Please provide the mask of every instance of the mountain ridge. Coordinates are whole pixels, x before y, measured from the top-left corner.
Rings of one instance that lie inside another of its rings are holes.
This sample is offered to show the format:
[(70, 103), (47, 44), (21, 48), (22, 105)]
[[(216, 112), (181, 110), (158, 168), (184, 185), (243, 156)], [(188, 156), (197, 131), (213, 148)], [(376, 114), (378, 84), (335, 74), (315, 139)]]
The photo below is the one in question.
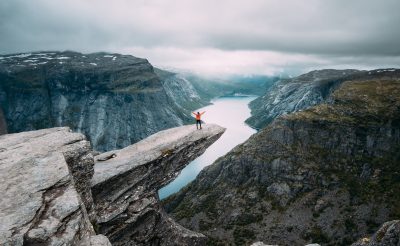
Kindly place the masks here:
[(278, 116), (284, 114), (298, 111), (318, 104), (326, 100), (330, 94), (346, 77), (356, 73), (360, 73), (362, 71), (352, 69), (344, 70), (325, 69), (323, 70), (317, 70), (292, 78), (281, 79), (270, 88), (266, 93), (266, 94), (256, 99), (249, 104), (252, 116), (245, 122), (254, 128), (261, 129), (267, 125)]
[(164, 202), (166, 209), (175, 219), (188, 228), (202, 233), (210, 238), (210, 244), (219, 245), (233, 244), (240, 245), (258, 241), (282, 245), (298, 245), (310, 243), (320, 243), (324, 245), (347, 245), (375, 231), (381, 223), (400, 217), (397, 205), (400, 201), (397, 191), (400, 172), (400, 92), (400, 70), (387, 69), (366, 72), (354, 79), (343, 81), (325, 102), (300, 111), (280, 116), (245, 142), (234, 149), (201, 172), (194, 182)]
[(52, 127), (67, 126), (86, 135), (96, 151), (105, 151), (121, 148), (138, 141), (160, 130), (193, 122), (191, 111), (209, 104), (216, 97), (242, 91), (264, 91), (272, 81), (266, 77), (258, 77), (251, 83), (236, 81), (234, 87), (227, 81), (219, 81), (209, 80), (196, 76), (179, 74), (155, 68), (145, 59), (132, 56), (113, 53), (100, 52), (87, 54), (71, 51), (46, 51), (40, 52), (23, 53), (6, 55), (0, 55), (0, 106), (4, 117), (0, 117), (1, 132), (7, 131), (11, 133)]
[[(176, 126), (182, 125), (191, 119), (188, 113), (179, 108), (167, 94), (166, 88), (155, 72), (153, 67), (147, 60), (128, 55), (101, 53), (84, 54), (69, 51), (65, 52), (53, 52), (29, 53), (1, 56), (0, 63), (0, 105), (3, 110), (9, 133), (59, 126), (69, 126), (74, 130), (86, 134), (96, 150), (104, 151), (124, 147), (160, 130)], [(206, 103), (200, 100), (199, 104)]]

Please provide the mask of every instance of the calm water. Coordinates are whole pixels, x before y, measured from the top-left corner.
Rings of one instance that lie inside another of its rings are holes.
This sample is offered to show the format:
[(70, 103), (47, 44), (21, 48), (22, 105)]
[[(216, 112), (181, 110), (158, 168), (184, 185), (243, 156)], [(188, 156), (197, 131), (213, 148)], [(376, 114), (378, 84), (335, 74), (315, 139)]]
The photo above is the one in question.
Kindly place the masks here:
[(237, 145), (245, 141), (256, 131), (243, 122), (250, 116), (250, 109), (247, 107), (249, 102), (255, 99), (255, 97), (225, 97), (214, 100), (213, 104), (200, 109), (197, 111), (206, 111), (202, 118), (207, 123), (214, 123), (224, 127), (227, 129), (223, 135), (199, 157), (193, 161), (186, 167), (182, 171), (180, 175), (171, 183), (159, 190), (159, 197), (162, 199), (178, 191), (190, 182), (195, 179), (199, 172), (205, 167), (213, 163), (218, 158), (224, 155)]

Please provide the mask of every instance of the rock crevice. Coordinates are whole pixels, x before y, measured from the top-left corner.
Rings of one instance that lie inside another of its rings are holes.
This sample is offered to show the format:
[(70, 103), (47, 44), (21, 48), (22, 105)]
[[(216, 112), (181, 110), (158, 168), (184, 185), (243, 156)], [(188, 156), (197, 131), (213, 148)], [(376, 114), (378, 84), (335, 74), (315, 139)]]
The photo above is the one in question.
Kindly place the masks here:
[[(82, 145), (89, 145), (83, 135), (69, 132), (69, 128), (54, 128), (24, 133), (4, 135), (0, 137), (2, 149), (0, 153), (0, 172), (4, 193), (0, 203), (0, 216), (2, 221), (0, 231), (0, 245), (19, 245), (31, 243), (40, 243), (52, 245), (61, 244), (76, 244), (83, 238), (88, 237), (94, 233), (84, 206), (84, 200), (91, 201), (91, 191), (85, 194), (75, 187), (64, 153), (73, 153), (77, 156), (89, 154), (89, 148), (81, 148)], [(84, 164), (77, 161), (77, 165)], [(85, 169), (80, 172), (85, 173)]]
[(224, 128), (209, 124), (201, 131), (197, 131), (194, 126), (186, 126), (162, 131), (134, 145), (110, 154), (115, 157), (102, 161), (98, 161), (111, 153), (99, 154), (94, 160), (90, 144), (81, 133), (73, 133), (67, 128), (54, 128), (0, 136), (0, 177), (3, 181), (0, 185), (4, 193), (0, 203), (0, 245), (8, 245), (41, 244), (52, 245), (111, 245), (107, 238), (96, 233), (104, 233), (114, 245), (141, 245), (156, 244), (169, 245), (172, 241), (176, 245), (203, 245), (206, 238), (201, 234), (192, 232), (178, 225), (165, 214), (159, 203), (157, 190), (170, 181), (192, 160), (198, 156), (224, 132)]
[[(172, 236), (176, 242), (190, 241), (192, 246), (204, 242), (205, 237), (198, 233), (193, 233), (180, 227), (169, 219), (159, 204), (157, 191), (162, 187), (174, 179), (185, 166), (205, 151), (205, 149), (220, 137), (224, 130), (223, 128), (207, 124), (202, 131), (198, 131), (192, 126), (184, 126), (163, 131), (135, 144), (121, 150), (104, 153), (96, 157), (95, 171), (92, 181), (92, 190), (99, 219), (97, 225), (99, 232), (108, 236), (115, 245), (122, 245), (131, 241), (132, 235), (138, 234), (135, 243), (146, 245), (157, 242), (158, 240), (169, 241)], [(171, 232), (171, 227), (186, 233), (179, 234)], [(102, 161), (106, 156), (116, 155), (115, 157)]]

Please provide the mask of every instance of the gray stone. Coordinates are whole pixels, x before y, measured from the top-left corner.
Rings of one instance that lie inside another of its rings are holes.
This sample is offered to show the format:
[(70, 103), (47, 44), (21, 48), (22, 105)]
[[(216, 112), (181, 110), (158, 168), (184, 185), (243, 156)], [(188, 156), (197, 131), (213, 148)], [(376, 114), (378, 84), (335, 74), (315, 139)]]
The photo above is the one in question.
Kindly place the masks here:
[(279, 197), (280, 196), (284, 196), (284, 195), (288, 196), (290, 193), (290, 189), (289, 185), (283, 182), (284, 183), (274, 183), (269, 186), (268, 187), (267, 189), (270, 193)]
[(178, 108), (183, 112), (189, 116), (191, 116), (190, 110), (194, 110), (205, 106), (209, 102), (201, 98), (196, 88), (192, 84), (192, 82), (187, 79), (182, 75), (170, 72), (155, 68), (155, 72), (160, 78), (166, 93), (176, 106)]
[[(256, 239), (270, 244), (289, 245), (303, 245), (313, 242), (332, 245), (348, 245), (372, 230), (376, 230), (378, 225), (393, 218), (398, 212), (399, 196), (397, 175), (400, 171), (399, 158), (400, 126), (400, 70), (393, 70), (383, 75), (377, 71), (372, 71), (370, 75), (343, 82), (331, 95), (332, 102), (318, 105), (303, 111), (280, 116), (267, 126), (209, 166), (205, 167), (191, 184), (164, 202), (166, 210), (179, 223), (185, 227), (202, 233), (218, 242), (251, 244)], [(253, 200), (248, 197), (255, 191), (257, 195)]]
[(255, 128), (261, 129), (270, 123), (278, 116), (302, 110), (318, 104), (324, 101), (330, 96), (331, 92), (343, 82), (346, 77), (359, 72), (358, 70), (342, 70), (326, 69), (324, 70), (318, 70), (307, 73), (291, 79), (282, 79), (269, 89), (265, 95), (254, 100), (250, 105), (252, 116), (245, 121)]
[[(74, 131), (83, 133), (87, 136), (95, 150), (106, 151), (125, 147), (161, 130), (181, 125), (192, 119), (187, 113), (177, 106), (174, 100), (166, 93), (170, 88), (168, 80), (163, 84), (151, 65), (147, 60), (128, 55), (101, 53), (85, 54), (69, 52), (45, 52), (29, 54), (23, 57), (9, 55), (0, 60), (0, 107), (3, 111), (7, 124), (10, 133), (61, 126), (69, 126)], [(187, 92), (193, 88), (185, 88)], [(2, 125), (0, 116), (0, 130)]]
[(315, 206), (314, 207), (314, 211), (317, 212), (322, 212), (325, 208), (329, 206), (329, 204), (326, 200), (322, 199), (318, 199), (316, 202)]
[(89, 236), (91, 237), (87, 238), (79, 243), (79, 246), (111, 246), (113, 245), (109, 242), (108, 238), (103, 235), (99, 234), (100, 235)]
[(384, 223), (379, 229), (371, 238), (367, 237), (361, 239), (352, 245), (353, 246), (400, 246), (400, 220), (395, 220)]
[(81, 171), (75, 170), (77, 177), (84, 176), (90, 177), (93, 172), (93, 165), (86, 168), (87, 162), (80, 162), (80, 157), (89, 155), (90, 147), (81, 146), (90, 146), (82, 134), (68, 132), (69, 128), (54, 128), (48, 129), (0, 136), (0, 173), (2, 196), (0, 203), (0, 245), (9, 245), (38, 244), (59, 245), (64, 244), (68, 245), (75, 244), (80, 240), (94, 233), (87, 213), (84, 204), (92, 202), (90, 188), (87, 181), (85, 187), (81, 186), (86, 183), (77, 180), (80, 184), (78, 188), (74, 187), (75, 182), (69, 171), (68, 160), (75, 160), (73, 168), (82, 167)]
[(279, 245), (275, 245), (265, 244), (262, 242), (256, 242), (250, 245), (253, 246), (277, 246)]
[[(163, 131), (124, 149), (96, 155), (96, 166), (90, 145), (82, 134), (71, 132), (69, 128), (55, 128), (0, 136), (0, 177), (2, 181), (0, 188), (4, 191), (0, 204), (0, 245), (29, 245), (34, 244), (57, 245), (80, 245), (87, 246), (98, 245), (111, 246), (108, 236), (115, 245), (204, 245), (206, 240), (204, 235), (189, 230), (174, 222), (163, 210), (159, 202), (157, 191), (177, 176), (182, 169), (192, 160), (203, 153), (205, 149), (220, 137), (226, 129), (212, 124), (208, 124), (201, 130), (196, 130), (194, 125), (179, 127)], [(105, 235), (96, 235), (92, 225)], [(92, 191), (95, 195), (93, 200)]]
[(0, 108), (0, 135), (6, 134), (7, 132), (7, 126), (3, 111), (1, 107)]
[[(114, 245), (125, 245), (131, 243), (138, 245), (160, 244), (167, 245), (190, 245), (201, 245), (205, 243), (205, 237), (201, 234), (192, 232), (175, 223), (164, 213), (159, 201), (157, 193), (158, 189), (171, 182), (189, 162), (203, 153), (207, 147), (219, 138), (225, 129), (213, 124), (206, 124), (202, 130), (196, 130), (194, 125), (185, 126), (166, 130), (155, 134), (135, 144), (120, 150), (108, 152), (96, 156), (95, 171), (92, 181), (92, 190), (97, 211), (99, 216), (97, 226), (99, 232), (107, 236)], [(103, 158), (114, 154), (113, 158)]]

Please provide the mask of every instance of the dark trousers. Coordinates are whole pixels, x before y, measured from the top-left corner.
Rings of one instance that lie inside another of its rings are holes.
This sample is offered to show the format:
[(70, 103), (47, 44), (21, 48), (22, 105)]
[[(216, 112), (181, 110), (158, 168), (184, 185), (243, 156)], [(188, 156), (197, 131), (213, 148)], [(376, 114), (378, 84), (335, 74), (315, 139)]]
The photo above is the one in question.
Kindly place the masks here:
[(196, 120), (196, 127), (198, 130), (200, 125), (200, 129), (202, 129), (201, 124), (201, 120)]

